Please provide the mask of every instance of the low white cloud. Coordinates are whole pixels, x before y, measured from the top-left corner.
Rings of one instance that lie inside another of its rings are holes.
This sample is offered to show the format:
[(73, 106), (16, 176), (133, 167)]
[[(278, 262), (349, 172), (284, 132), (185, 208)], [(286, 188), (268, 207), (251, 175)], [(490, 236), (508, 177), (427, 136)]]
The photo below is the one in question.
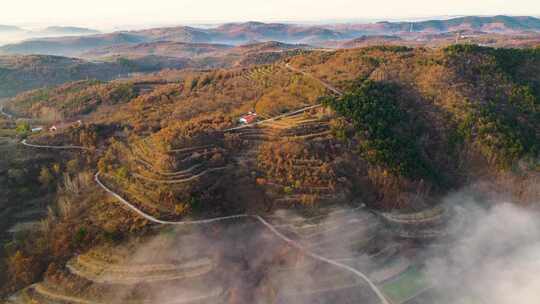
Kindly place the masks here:
[(449, 204), (460, 207), (467, 217), (467, 223), (459, 222), (457, 240), (449, 245), (446, 253), (437, 255), (427, 262), (427, 280), (436, 287), (440, 303), (453, 304), (460, 300), (475, 301), (479, 303), (502, 304), (531, 304), (540, 303), (540, 214), (533, 210), (521, 208), (509, 202), (500, 201), (478, 202), (471, 193), (466, 194), (458, 193), (449, 198)]

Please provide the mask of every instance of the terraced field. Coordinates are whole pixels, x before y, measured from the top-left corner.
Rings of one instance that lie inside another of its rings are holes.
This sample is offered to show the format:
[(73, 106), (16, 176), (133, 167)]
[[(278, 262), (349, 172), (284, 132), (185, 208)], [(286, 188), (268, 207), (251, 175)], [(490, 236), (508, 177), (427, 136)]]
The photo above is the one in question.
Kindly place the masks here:
[[(266, 148), (265, 145), (278, 145), (282, 143), (314, 143), (327, 144), (332, 138), (329, 124), (330, 116), (322, 109), (313, 109), (313, 110), (299, 113), (279, 119), (268, 121), (256, 126), (232, 131), (231, 133), (236, 135), (242, 143), (242, 148), (236, 162), (252, 168), (260, 166), (261, 151)], [(277, 204), (291, 205), (302, 202), (332, 200), (336, 198), (334, 188), (328, 184), (318, 184), (306, 185), (294, 191), (288, 191), (291, 186), (278, 179), (266, 176), (265, 189)], [(299, 172), (314, 172), (310, 174), (317, 175), (324, 162), (316, 159), (290, 158), (290, 168)], [(262, 167), (262, 175), (268, 175)]]
[(279, 68), (279, 66), (273, 65), (267, 65), (265, 66), (261, 66), (250, 69), (245, 72), (242, 76), (245, 79), (251, 82), (261, 84), (264, 86), (268, 87), (272, 85), (272, 76)]
[(211, 260), (207, 258), (194, 259), (193, 261), (187, 261), (181, 265), (169, 264), (123, 265), (118, 265), (112, 264), (85, 255), (81, 255), (68, 262), (67, 267), (71, 273), (87, 279), (93, 282), (115, 284), (137, 284), (182, 279), (199, 276), (208, 273), (214, 268)]
[[(445, 237), (452, 237), (457, 231), (466, 219), (465, 215), (460, 208), (448, 208), (437, 206), (422, 211), (410, 213), (379, 213), (380, 217), (393, 229), (394, 233), (400, 237), (406, 239), (415, 239), (419, 240), (426, 239), (435, 239)], [(450, 218), (454, 223), (450, 228), (447, 224)]]
[[(15, 304), (20, 303), (24, 303), (65, 304), (95, 304), (118, 303), (146, 303), (150, 304), (156, 302), (153, 300), (142, 300), (138, 298), (132, 299), (121, 298), (111, 300), (103, 297), (96, 299), (82, 296), (77, 293), (71, 293), (62, 288), (60, 288), (56, 285), (44, 283), (39, 283), (31, 286), (9, 299), (7, 303)], [(178, 286), (176, 291), (183, 295), (178, 300), (172, 299), (158, 303), (183, 304), (201, 304), (220, 303), (223, 293), (222, 288), (205, 288), (200, 290)], [(121, 290), (115, 289), (115, 292), (121, 292), (130, 293), (129, 289)], [(107, 296), (113, 296), (111, 293)]]
[(252, 220), (247, 219), (226, 223), (205, 225), (198, 228), (187, 228), (172, 230), (165, 230), (157, 236), (144, 241), (136, 240), (118, 246), (97, 248), (73, 258), (63, 269), (44, 281), (31, 286), (12, 297), (7, 303), (78, 303), (85, 304), (108, 303), (331, 303), (380, 303), (365, 282), (351, 273), (313, 259), (304, 255), (296, 249), (291, 247)]
[[(123, 146), (117, 151), (120, 162), (115, 164), (115, 168), (111, 168), (101, 174), (105, 183), (135, 203), (141, 208), (151, 213), (158, 213), (171, 216), (182, 214), (182, 204), (190, 198), (190, 193), (203, 189), (219, 179), (222, 172), (227, 169), (228, 163), (224, 160), (216, 160), (215, 155), (227, 155), (225, 150), (219, 143), (184, 147), (176, 147), (165, 150), (159, 149), (154, 146), (151, 140), (145, 139)], [(163, 193), (169, 193), (169, 204), (164, 204)]]
[[(367, 274), (374, 283), (381, 288), (385, 295), (393, 304), (412, 303), (431, 303), (429, 300), (432, 293), (432, 285), (427, 281), (423, 264), (432, 255), (440, 256), (450, 245), (446, 243), (433, 243), (427, 242), (422, 245), (416, 245), (411, 248), (411, 243), (400, 234), (399, 230), (388, 224), (388, 219), (380, 215), (376, 216), (361, 207), (353, 210), (329, 210), (321, 215), (304, 217), (294, 216), (286, 212), (281, 212), (270, 218), (279, 230), (302, 243), (305, 247), (327, 257), (346, 264)], [(429, 217), (441, 230), (450, 217), (459, 226), (466, 218), (458, 208), (443, 208), (438, 207), (415, 213), (391, 214), (394, 219), (420, 219), (422, 232), (430, 230)], [(458, 232), (447, 226), (446, 233), (450, 235)], [(420, 243), (426, 240), (416, 235), (415, 239)], [(304, 264), (303, 268), (309, 269), (312, 265)]]
[(367, 255), (367, 250), (373, 245), (372, 241), (378, 234), (379, 223), (373, 215), (362, 210), (346, 211), (333, 211), (327, 215), (315, 217), (303, 220), (292, 221), (278, 217), (273, 220), (277, 223), (276, 227), (285, 233), (294, 237), (305, 247), (324, 256), (334, 259), (354, 259), (363, 255)]

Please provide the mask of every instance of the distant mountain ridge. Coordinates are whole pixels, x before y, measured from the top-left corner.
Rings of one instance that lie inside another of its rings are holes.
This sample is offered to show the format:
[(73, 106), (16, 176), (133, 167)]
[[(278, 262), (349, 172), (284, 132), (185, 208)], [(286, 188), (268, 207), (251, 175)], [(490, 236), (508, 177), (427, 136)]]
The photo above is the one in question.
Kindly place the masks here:
[(84, 35), (97, 34), (101, 33), (99, 31), (87, 28), (68, 26), (51, 26), (39, 31), (40, 34), (49, 35)]
[(160, 41), (156, 42), (146, 42), (138, 44), (125, 44), (95, 49), (81, 55), (85, 58), (103, 58), (119, 56), (129, 58), (133, 58), (152, 55), (157, 56), (180, 58), (192, 58), (218, 56), (237, 54), (238, 55), (250, 53), (275, 52), (281, 52), (296, 49), (308, 49), (313, 47), (305, 44), (290, 44), (274, 41), (250, 43), (236, 46), (225, 44), (197, 43), (192, 43), (168, 41)]
[(109, 47), (95, 49), (82, 55), (83, 57), (96, 58), (102, 57), (123, 56), (127, 57), (134, 56), (154, 55), (172, 57), (192, 57), (225, 50), (232, 48), (233, 46), (221, 44), (197, 43), (176, 42), (166, 41), (160, 41), (156, 42), (146, 42), (138, 44), (127, 44), (108, 46)]
[(238, 24), (226, 24), (214, 29), (200, 29), (186, 26), (167, 28), (159, 28), (137, 31), (117, 32), (106, 34), (67, 37), (34, 39), (0, 47), (0, 53), (9, 54), (22, 54), (26, 55), (37, 54), (67, 56), (80, 56), (85, 53), (99, 52), (99, 49), (111, 47), (122, 47), (146, 43), (157, 43), (161, 42), (224, 45), (242, 45), (256, 41), (260, 42), (275, 41), (286, 43), (307, 43), (311, 41), (338, 40), (350, 38), (354, 38), (354, 35), (347, 35), (334, 31), (318, 27), (309, 27), (296, 25), (274, 24), (269, 24), (253, 22)]
[(409, 33), (439, 33), (459, 31), (472, 31), (513, 33), (518, 32), (540, 32), (540, 19), (535, 17), (525, 16), (501, 16), (484, 17), (472, 16), (460, 17), (442, 20), (431, 20), (407, 22), (402, 21), (398, 22), (392, 22), (384, 21), (366, 24), (339, 24), (329, 27), (338, 31), (351, 32), (355, 31), (360, 34), (367, 35), (389, 35)]
[(508, 16), (479, 17), (470, 16), (454, 18), (446, 20), (432, 20), (412, 22), (381, 22), (365, 24), (337, 24), (310, 26), (306, 25), (275, 23), (249, 22), (241, 23), (229, 23), (213, 28), (200, 28), (184, 26), (117, 32), (106, 34), (45, 39), (35, 39), (0, 47), (0, 53), (9, 54), (41, 54), (71, 56), (78, 56), (100, 48), (115, 47), (123, 44), (132, 45), (144, 43), (153, 43), (165, 41), (183, 43), (202, 43), (240, 45), (256, 41), (260, 42), (275, 41), (292, 44), (324, 45), (326, 41), (344, 41), (367, 35), (413, 35), (417, 33), (442, 33), (458, 31), (479, 31), (490, 33), (540, 32), (540, 19), (533, 17), (522, 16), (518, 17)]
[(405, 22), (392, 23), (386, 22), (381, 22), (389, 27), (388, 28), (394, 31), (406, 31), (410, 30), (415, 31), (433, 31), (440, 32), (453, 31), (462, 29), (467, 30), (476, 30), (489, 32), (494, 31), (510, 30), (525, 31), (531, 30), (536, 31), (540, 31), (540, 19), (533, 17), (523, 16), (513, 17), (500, 15), (502, 16), (484, 17), (471, 16), (455, 18), (447, 20), (431, 20), (411, 23)]
[(178, 69), (185, 68), (191, 63), (184, 59), (166, 59), (150, 56), (146, 56), (131, 60), (119, 60), (104, 62), (90, 62), (80, 59), (42, 55), (16, 55), (14, 56), (0, 56), (0, 98), (12, 96), (24, 91), (53, 85), (57, 85), (68, 82), (87, 79), (110, 80), (137, 72), (147, 72), (158, 71), (165, 68)]
[(0, 25), (0, 33), (5, 32), (20, 32), (24, 31), (24, 30), (16, 26), (6, 25)]
[(51, 38), (43, 38), (24, 41), (20, 43), (11, 44), (0, 47), (0, 53), (9, 54), (31, 55), (35, 54), (46, 55), (75, 56), (93, 49), (116, 45), (129, 44), (138, 44), (146, 41), (145, 37), (140, 37), (135, 35), (119, 32), (120, 33), (93, 35)]

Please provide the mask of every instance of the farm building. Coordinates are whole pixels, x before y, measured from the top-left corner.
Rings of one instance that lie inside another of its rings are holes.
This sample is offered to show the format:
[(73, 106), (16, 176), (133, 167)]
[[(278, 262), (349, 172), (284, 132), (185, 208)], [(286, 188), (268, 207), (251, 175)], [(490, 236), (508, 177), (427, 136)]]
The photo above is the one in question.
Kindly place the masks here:
[(253, 112), (248, 112), (250, 113), (246, 114), (239, 118), (239, 120), (238, 120), (240, 124), (249, 124), (255, 122), (257, 119), (257, 114)]

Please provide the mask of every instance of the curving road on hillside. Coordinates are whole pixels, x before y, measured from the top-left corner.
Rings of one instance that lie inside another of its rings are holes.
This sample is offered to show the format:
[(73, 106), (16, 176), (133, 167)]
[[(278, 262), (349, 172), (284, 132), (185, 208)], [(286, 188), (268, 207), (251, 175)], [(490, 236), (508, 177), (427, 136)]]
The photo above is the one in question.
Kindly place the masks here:
[(367, 283), (383, 304), (390, 304), (380, 289), (363, 273), (349, 266), (334, 260), (323, 257), (306, 249), (300, 244), (284, 235), (262, 217), (258, 215), (244, 214), (223, 217), (219, 217), (211, 219), (192, 221), (166, 221), (158, 219), (142, 211), (121, 196), (104, 185), (102, 181), (99, 178), (100, 174), (99, 172), (95, 174), (94, 178), (97, 184), (105, 191), (114, 197), (125, 206), (127, 207), (142, 217), (154, 223), (165, 225), (193, 225), (206, 224), (229, 220), (244, 218), (251, 218), (256, 220), (263, 225), (279, 238), (291, 246), (299, 250), (308, 256), (323, 263), (329, 264), (352, 273), (359, 278)]
[[(317, 108), (322, 107), (322, 103), (306, 107), (296, 110), (279, 115), (278, 116), (263, 120), (253, 123), (231, 128), (223, 130), (224, 132), (228, 132), (247, 128), (278, 120), (284, 118), (291, 116), (311, 110)], [(339, 96), (342, 96), (344, 93), (332, 85), (320, 79), (309, 73), (303, 71), (299, 69), (292, 67), (289, 63), (285, 63), (285, 67), (294, 73), (298, 73), (316, 80), (322, 84), (325, 88)]]
[(255, 126), (274, 121), (291, 116), (304, 112), (308, 111), (312, 109), (318, 108), (322, 106), (322, 104), (316, 104), (318, 105), (314, 105), (303, 108), (290, 112), (285, 113), (271, 118), (244, 125), (223, 130), (223, 132), (228, 132), (247, 128)]
[(4, 110), (4, 106), (0, 106), (0, 114), (8, 118), (8, 119), (12, 119), (13, 117), (14, 116), (10, 114), (5, 112)]
[(80, 146), (69, 145), (67, 146), (57, 146), (43, 145), (29, 144), (26, 139), (25, 139), (21, 141), (21, 144), (28, 147), (37, 148), (47, 149), (66, 150), (72, 149), (85, 150), (89, 150), (91, 149), (86, 147)]
[(180, 221), (182, 222), (168, 221), (160, 220), (140, 210), (135, 206), (130, 203), (121, 196), (110, 189), (99, 179), (100, 172), (95, 174), (94, 179), (95, 181), (101, 188), (114, 197), (124, 205), (136, 213), (140, 216), (154, 223), (166, 225), (189, 225), (208, 224), (228, 220), (234, 219), (245, 218), (250, 217), (247, 215), (236, 215), (216, 218), (204, 220), (192, 221)]

